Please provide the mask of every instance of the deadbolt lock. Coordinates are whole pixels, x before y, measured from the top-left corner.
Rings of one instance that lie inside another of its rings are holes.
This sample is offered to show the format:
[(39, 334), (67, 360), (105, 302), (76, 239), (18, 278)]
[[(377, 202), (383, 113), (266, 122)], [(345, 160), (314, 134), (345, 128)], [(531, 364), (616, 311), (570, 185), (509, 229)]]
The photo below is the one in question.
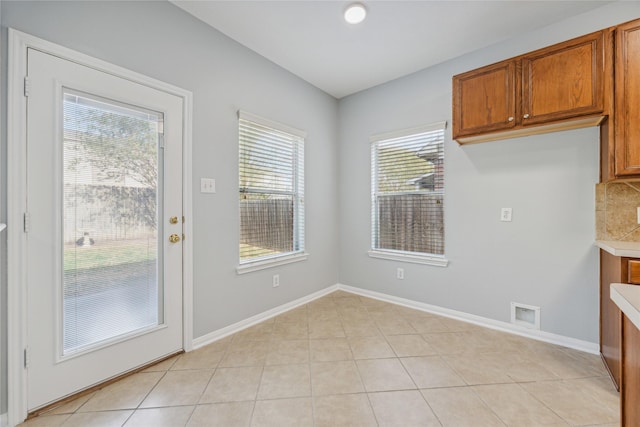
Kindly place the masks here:
[(172, 243), (176, 243), (180, 241), (180, 236), (177, 234), (171, 234), (169, 237), (169, 241)]
[(178, 222), (178, 217), (176, 216), (171, 216), (169, 220), (170, 224), (177, 224)]

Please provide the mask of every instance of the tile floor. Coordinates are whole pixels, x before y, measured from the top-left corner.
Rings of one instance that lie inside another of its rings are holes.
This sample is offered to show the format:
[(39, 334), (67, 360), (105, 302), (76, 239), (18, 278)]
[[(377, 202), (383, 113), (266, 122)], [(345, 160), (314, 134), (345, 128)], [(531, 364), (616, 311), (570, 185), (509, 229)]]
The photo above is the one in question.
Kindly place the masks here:
[(316, 426), (519, 426), (619, 426), (618, 396), (598, 356), (535, 341), (371, 299), (338, 291), (195, 351), (178, 356), (26, 422), (23, 426), (171, 426)]

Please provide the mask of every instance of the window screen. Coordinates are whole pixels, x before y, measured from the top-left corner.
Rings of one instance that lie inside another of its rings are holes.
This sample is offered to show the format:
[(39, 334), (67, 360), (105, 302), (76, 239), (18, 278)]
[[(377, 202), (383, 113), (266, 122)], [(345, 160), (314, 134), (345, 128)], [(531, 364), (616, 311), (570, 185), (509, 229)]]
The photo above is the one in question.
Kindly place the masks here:
[(304, 133), (300, 131), (240, 111), (239, 116), (239, 195), (240, 217), (240, 264), (281, 256), (304, 251)]
[(372, 191), (372, 250), (416, 253), (430, 255), (444, 255), (444, 130), (447, 123), (443, 122), (424, 127), (371, 137)]

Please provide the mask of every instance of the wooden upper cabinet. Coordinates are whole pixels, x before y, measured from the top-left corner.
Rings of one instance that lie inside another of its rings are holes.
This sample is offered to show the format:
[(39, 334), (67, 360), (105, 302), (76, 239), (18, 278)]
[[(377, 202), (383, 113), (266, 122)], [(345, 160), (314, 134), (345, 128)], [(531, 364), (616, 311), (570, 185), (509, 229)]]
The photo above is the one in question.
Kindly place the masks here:
[(615, 173), (616, 177), (627, 177), (631, 175), (640, 175), (640, 19), (617, 27), (616, 32), (615, 81)]
[(604, 33), (601, 31), (540, 50), (522, 57), (522, 122), (524, 126), (566, 119), (574, 117), (601, 113), (603, 109), (603, 80), (604, 58), (603, 51)]
[(515, 94), (516, 82), (516, 65), (514, 61), (506, 61), (473, 71), (458, 75), (453, 78), (453, 130), (454, 138), (465, 135), (470, 135), (512, 128), (515, 124), (515, 114), (516, 98)]
[(453, 81), (453, 136), (460, 144), (494, 140), (554, 131), (599, 125), (605, 117), (604, 102), (605, 30), (594, 33), (495, 64), (454, 76)]

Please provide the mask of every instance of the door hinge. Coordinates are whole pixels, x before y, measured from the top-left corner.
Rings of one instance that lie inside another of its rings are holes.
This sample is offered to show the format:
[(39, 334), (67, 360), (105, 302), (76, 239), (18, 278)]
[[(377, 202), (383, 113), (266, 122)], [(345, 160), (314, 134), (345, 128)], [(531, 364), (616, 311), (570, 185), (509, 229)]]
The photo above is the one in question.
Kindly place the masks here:
[(28, 76), (25, 76), (24, 81), (24, 95), (25, 97), (29, 97), (30, 93), (30, 80)]
[(27, 369), (28, 369), (30, 365), (29, 353), (29, 349), (27, 346), (24, 350), (24, 355), (23, 353), (24, 361), (24, 368)]
[(24, 232), (27, 233), (30, 231), (30, 214), (27, 212), (24, 213), (23, 222)]

